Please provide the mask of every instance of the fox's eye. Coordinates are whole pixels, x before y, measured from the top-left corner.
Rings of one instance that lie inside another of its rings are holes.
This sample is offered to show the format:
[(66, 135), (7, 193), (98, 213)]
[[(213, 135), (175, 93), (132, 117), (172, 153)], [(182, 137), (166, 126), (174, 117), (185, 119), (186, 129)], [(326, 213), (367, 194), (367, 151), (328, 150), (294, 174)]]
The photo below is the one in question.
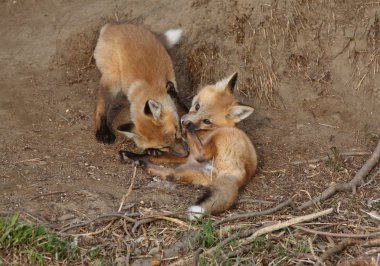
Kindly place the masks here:
[(195, 110), (198, 111), (200, 107), (199, 103), (198, 102), (195, 106)]
[(208, 119), (204, 119), (203, 122), (205, 124), (210, 125), (211, 123), (212, 122)]

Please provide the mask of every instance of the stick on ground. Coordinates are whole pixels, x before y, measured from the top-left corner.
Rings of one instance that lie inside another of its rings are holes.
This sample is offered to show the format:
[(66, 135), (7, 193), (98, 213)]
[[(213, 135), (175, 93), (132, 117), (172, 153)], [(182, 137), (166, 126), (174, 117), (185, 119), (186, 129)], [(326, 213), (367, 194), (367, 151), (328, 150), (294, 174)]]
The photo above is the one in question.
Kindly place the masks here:
[(375, 232), (366, 234), (350, 234), (336, 233), (320, 231), (311, 229), (301, 226), (297, 225), (293, 225), (292, 227), (310, 233), (318, 235), (331, 236), (331, 237), (348, 238), (364, 239), (377, 237), (380, 236), (380, 231)]
[[(321, 162), (327, 161), (331, 158), (328, 156), (324, 156), (324, 157), (313, 159), (301, 161), (295, 161), (291, 163), (292, 165), (309, 164)], [(342, 157), (349, 156), (359, 156), (370, 155), (371, 153), (372, 152), (360, 151), (352, 151), (348, 152), (343, 152), (339, 153), (339, 156), (344, 156)]]
[(334, 184), (329, 187), (325, 190), (318, 196), (304, 203), (296, 209), (303, 210), (317, 203), (325, 200), (329, 198), (338, 192), (348, 191), (352, 190), (354, 194), (358, 186), (364, 183), (364, 179), (372, 169), (379, 161), (380, 157), (380, 138), (374, 151), (371, 156), (366, 162), (363, 166), (356, 174), (352, 180), (346, 183)]
[(220, 224), (235, 220), (244, 219), (246, 219), (259, 216), (268, 215), (280, 210), (286, 207), (291, 205), (293, 203), (292, 198), (289, 199), (269, 209), (263, 211), (246, 213), (244, 214), (240, 214), (234, 215), (216, 222), (212, 225), (216, 226), (220, 225)]
[(346, 239), (340, 243), (326, 250), (320, 257), (320, 261), (325, 262), (328, 258), (334, 254), (338, 253), (342, 251), (348, 247), (360, 243), (360, 241), (359, 240), (351, 239)]
[(207, 257), (211, 257), (215, 252), (222, 249), (225, 245), (234, 240), (241, 239), (237, 241), (237, 246), (239, 246), (239, 253), (245, 250), (243, 246), (252, 243), (253, 240), (259, 236), (281, 229), (300, 223), (313, 220), (325, 215), (331, 214), (334, 210), (330, 207), (329, 209), (303, 216), (294, 217), (284, 222), (279, 222), (273, 225), (267, 226), (257, 229), (255, 228), (240, 232), (234, 234), (220, 242), (219, 244), (203, 253), (203, 255)]
[(134, 168), (134, 170), (130, 186), (129, 187), (126, 194), (123, 196), (122, 201), (119, 207), (118, 212), (120, 212), (126, 200), (132, 191), (132, 190), (134, 183), (136, 175), (137, 167), (136, 165)]

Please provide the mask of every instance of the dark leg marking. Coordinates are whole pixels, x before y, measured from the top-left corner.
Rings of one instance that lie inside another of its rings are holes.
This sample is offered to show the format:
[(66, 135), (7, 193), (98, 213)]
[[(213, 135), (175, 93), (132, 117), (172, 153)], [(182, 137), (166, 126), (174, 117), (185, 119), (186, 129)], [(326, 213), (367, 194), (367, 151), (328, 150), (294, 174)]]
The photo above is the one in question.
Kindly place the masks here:
[(116, 137), (113, 133), (111, 129), (109, 128), (107, 124), (107, 120), (106, 116), (103, 116), (102, 115), (100, 128), (96, 130), (96, 139), (100, 142), (102, 142), (106, 144), (111, 144), (115, 142)]

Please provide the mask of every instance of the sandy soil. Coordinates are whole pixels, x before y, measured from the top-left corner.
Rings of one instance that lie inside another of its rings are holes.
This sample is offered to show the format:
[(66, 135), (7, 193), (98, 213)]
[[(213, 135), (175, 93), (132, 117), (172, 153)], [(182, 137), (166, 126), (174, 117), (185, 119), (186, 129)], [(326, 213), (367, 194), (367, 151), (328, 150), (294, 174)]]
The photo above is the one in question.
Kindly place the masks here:
[[(235, 71), (239, 71), (238, 95), (241, 101), (255, 107), (255, 113), (239, 126), (248, 133), (257, 148), (260, 159), (260, 169), (252, 181), (242, 193), (241, 198), (250, 198), (277, 202), (296, 194), (296, 201), (301, 202), (322, 191), (332, 182), (348, 181), (361, 166), (367, 157), (360, 156), (350, 157), (338, 162), (292, 165), (294, 161), (318, 158), (330, 154), (333, 146), (339, 151), (372, 151), (380, 135), (380, 77), (379, 73), (380, 27), (376, 14), (380, 13), (379, 5), (372, 1), (270, 1), (164, 0), (157, 2), (131, 0), (127, 1), (50, 1), (2, 0), (0, 4), (0, 159), (0, 212), (7, 214), (17, 212), (25, 213), (56, 228), (66, 224), (118, 209), (122, 197), (129, 186), (133, 169), (131, 165), (119, 163), (116, 152), (122, 148), (133, 148), (131, 143), (119, 136), (116, 144), (106, 146), (95, 141), (92, 119), (99, 74), (91, 57), (99, 29), (106, 22), (118, 21), (142, 24), (157, 32), (176, 27), (182, 27), (185, 33), (183, 41), (170, 52), (174, 62), (181, 95), (188, 104), (198, 85), (216, 81)], [(135, 206), (160, 210), (183, 210), (201, 194), (198, 189), (156, 181), (138, 169), (136, 185), (129, 199)], [(337, 195), (333, 200), (354, 219), (359, 219), (368, 199), (380, 197), (379, 185), (372, 185), (354, 195)], [(261, 209), (257, 204), (240, 203), (231, 212)]]

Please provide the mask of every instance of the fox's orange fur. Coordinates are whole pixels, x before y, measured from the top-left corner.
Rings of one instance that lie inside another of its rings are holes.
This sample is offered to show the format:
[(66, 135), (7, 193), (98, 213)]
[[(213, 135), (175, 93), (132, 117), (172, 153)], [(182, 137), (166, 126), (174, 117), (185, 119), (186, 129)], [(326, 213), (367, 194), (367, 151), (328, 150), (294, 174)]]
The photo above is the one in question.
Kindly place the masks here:
[(110, 123), (108, 115), (114, 98), (120, 93), (124, 94), (130, 103), (130, 116), (131, 122), (121, 126), (117, 129), (136, 143), (140, 148), (145, 149), (151, 148), (162, 149), (173, 147), (180, 134), (178, 117), (176, 107), (172, 97), (176, 97), (177, 89), (176, 81), (172, 62), (164, 46), (153, 33), (141, 26), (130, 25), (126, 24), (114, 25), (107, 24), (101, 29), (100, 34), (94, 53), (96, 64), (101, 73), (101, 78), (95, 114), (95, 120), (96, 136), (98, 140), (107, 143), (112, 143), (116, 138), (110, 128)]
[[(247, 117), (253, 112), (253, 108), (238, 103), (233, 95), (233, 91), (237, 77), (237, 73), (213, 85), (204, 87), (194, 98), (189, 113), (181, 118), (186, 140), (189, 147), (190, 154), (186, 157), (177, 157), (166, 153), (158, 157), (137, 155), (127, 152), (120, 153), (137, 161), (145, 167), (149, 174), (180, 183), (201, 185), (210, 188), (210, 194), (200, 201), (198, 205), (189, 208), (190, 218), (199, 217), (205, 214), (213, 214), (222, 212), (230, 208), (236, 201), (240, 188), (247, 184), (256, 171), (257, 165), (257, 158), (255, 149), (248, 136), (241, 130), (235, 127), (236, 123)], [(161, 167), (154, 165), (161, 162), (179, 163), (178, 167), (174, 169)]]

